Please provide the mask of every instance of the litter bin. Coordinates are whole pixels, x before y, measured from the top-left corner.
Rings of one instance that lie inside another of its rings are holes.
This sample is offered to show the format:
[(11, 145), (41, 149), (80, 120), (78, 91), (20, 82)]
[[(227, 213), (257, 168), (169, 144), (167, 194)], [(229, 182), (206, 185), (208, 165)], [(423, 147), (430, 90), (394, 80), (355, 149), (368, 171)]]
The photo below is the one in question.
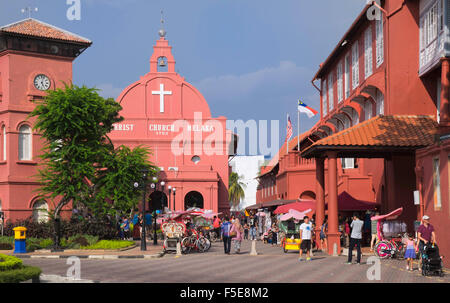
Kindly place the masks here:
[(14, 233), (15, 242), (14, 249), (14, 253), (26, 253), (26, 233), (27, 229), (24, 227), (17, 227), (13, 229)]

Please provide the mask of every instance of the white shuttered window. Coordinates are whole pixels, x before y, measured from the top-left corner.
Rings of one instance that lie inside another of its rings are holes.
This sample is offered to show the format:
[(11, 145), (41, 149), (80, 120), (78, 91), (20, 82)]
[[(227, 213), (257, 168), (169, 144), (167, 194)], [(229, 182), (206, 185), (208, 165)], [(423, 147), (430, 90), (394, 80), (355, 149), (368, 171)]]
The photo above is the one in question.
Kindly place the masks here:
[(373, 65), (372, 44), (372, 31), (370, 26), (365, 32), (365, 40), (364, 38), (365, 44), (365, 78), (367, 79), (373, 72)]
[(352, 46), (352, 88), (355, 89), (358, 85), (359, 87), (359, 53), (358, 42), (354, 42), (356, 43)]

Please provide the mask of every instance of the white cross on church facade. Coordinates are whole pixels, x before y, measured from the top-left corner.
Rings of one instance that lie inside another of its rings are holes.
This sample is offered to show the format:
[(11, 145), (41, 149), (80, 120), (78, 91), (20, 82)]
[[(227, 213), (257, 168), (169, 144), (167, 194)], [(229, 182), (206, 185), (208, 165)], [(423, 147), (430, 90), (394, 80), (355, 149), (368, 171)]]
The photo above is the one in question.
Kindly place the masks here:
[(172, 95), (172, 91), (164, 91), (164, 84), (160, 84), (160, 91), (152, 91), (152, 95), (160, 95), (160, 113), (164, 113), (164, 96), (167, 95)]

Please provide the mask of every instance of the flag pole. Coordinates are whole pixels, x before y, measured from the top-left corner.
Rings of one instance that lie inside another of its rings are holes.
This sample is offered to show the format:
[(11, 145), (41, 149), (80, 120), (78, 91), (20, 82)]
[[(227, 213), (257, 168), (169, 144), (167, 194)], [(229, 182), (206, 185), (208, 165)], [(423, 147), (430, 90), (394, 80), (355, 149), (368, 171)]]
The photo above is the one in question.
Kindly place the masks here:
[[(286, 131), (286, 150), (288, 155), (288, 148), (289, 140), (287, 136), (287, 128)], [(289, 114), (287, 114), (287, 123), (286, 125), (290, 124), (289, 123)]]
[(297, 107), (298, 120), (297, 127), (297, 128), (298, 148), (298, 152), (300, 152), (300, 113)]

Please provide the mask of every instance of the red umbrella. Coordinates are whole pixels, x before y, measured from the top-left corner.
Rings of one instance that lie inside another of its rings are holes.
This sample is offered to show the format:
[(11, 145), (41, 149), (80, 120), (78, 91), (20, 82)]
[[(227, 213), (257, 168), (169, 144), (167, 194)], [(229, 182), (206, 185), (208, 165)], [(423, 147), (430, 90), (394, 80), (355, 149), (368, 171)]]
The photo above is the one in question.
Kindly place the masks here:
[(316, 202), (312, 200), (301, 200), (301, 202), (295, 202), (277, 207), (275, 211), (274, 210), (274, 214), (281, 214), (288, 213), (291, 208), (300, 212), (304, 212), (309, 209), (310, 209), (310, 213), (314, 213), (316, 209)]

